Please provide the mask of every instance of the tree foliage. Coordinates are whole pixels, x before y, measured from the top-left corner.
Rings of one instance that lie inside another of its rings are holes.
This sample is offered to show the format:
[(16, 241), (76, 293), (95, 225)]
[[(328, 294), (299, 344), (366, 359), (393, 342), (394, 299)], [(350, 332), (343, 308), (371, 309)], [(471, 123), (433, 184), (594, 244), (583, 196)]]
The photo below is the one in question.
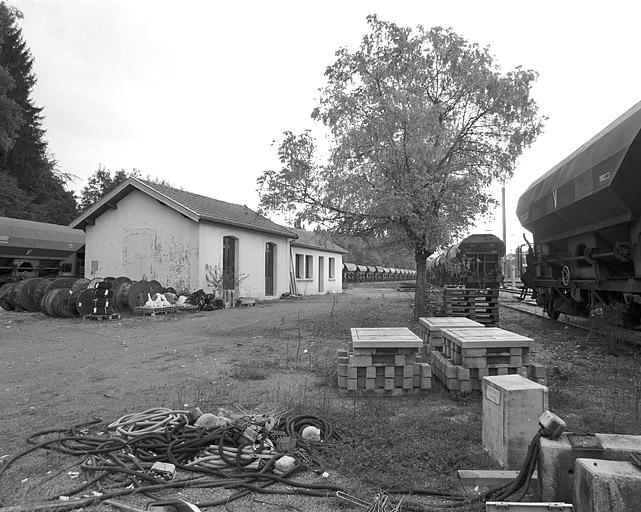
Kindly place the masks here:
[(330, 226), (338, 232), (392, 238), (413, 250), (418, 273), (418, 281), (415, 314), (422, 310), (426, 258), (437, 249), (450, 243), (470, 227), (478, 216), (487, 213), (495, 202), (490, 191), (492, 182), (508, 179), (512, 174), (518, 157), (541, 131), (542, 119), (530, 92), (537, 73), (519, 68), (503, 73), (487, 49), (468, 42), (452, 30), (438, 27), (427, 30), (420, 26), (413, 30), (369, 16), (369, 29), (356, 52), (341, 48), (336, 54), (336, 61), (326, 69), (327, 83), (321, 91), (321, 100), (311, 116), (329, 128), (331, 143), (328, 161), (319, 162), (315, 142), (309, 131), (298, 134), (286, 132), (278, 150), (282, 169), (265, 171), (259, 179), (262, 209), (283, 212), (294, 218)]
[[(80, 196), (80, 210), (83, 211), (87, 209), (122, 182), (131, 177), (136, 178), (143, 179), (140, 170), (134, 168), (130, 170), (121, 169), (113, 172), (100, 164), (97, 170), (87, 179), (87, 183), (83, 189)], [(168, 182), (161, 178), (153, 177), (148, 175), (144, 177), (145, 181), (165, 186), (173, 186)]]
[(6, 212), (12, 217), (66, 224), (77, 214), (73, 192), (65, 190), (65, 184), (68, 177), (56, 169), (56, 162), (49, 153), (42, 126), (42, 109), (34, 105), (30, 95), (36, 80), (33, 70), (33, 58), (24, 40), (17, 22), (21, 16), (20, 12), (1, 1), (0, 6), (0, 173), (5, 175), (3, 180), (8, 180), (7, 176), (13, 177), (10, 188), (4, 191), (12, 205), (22, 201), (23, 206)]
[(83, 211), (90, 207), (102, 197), (108, 193), (120, 183), (130, 177), (140, 177), (140, 171), (136, 169), (128, 171), (122, 169), (113, 173), (104, 166), (99, 165), (97, 170), (87, 179), (87, 184), (83, 189), (81, 193), (79, 206), (81, 211)]

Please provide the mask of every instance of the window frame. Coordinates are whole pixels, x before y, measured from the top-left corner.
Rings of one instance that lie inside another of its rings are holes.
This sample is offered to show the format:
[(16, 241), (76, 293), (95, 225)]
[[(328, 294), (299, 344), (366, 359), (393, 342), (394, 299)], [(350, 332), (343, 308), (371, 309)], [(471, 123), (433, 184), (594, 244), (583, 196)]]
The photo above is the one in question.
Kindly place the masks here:
[(295, 273), (296, 279), (303, 279), (305, 274), (305, 255), (301, 253), (295, 253)]
[(312, 279), (314, 278), (313, 267), (314, 267), (313, 262), (314, 258), (313, 255), (307, 255), (306, 253), (305, 258), (305, 279)]

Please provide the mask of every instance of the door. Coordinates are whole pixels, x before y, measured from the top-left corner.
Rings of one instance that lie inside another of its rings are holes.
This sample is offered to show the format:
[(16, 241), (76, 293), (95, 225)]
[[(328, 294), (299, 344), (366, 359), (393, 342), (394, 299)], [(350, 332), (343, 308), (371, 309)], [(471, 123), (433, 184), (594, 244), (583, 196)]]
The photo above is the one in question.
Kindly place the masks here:
[(324, 290), (324, 257), (320, 256), (319, 256), (318, 265), (318, 292), (323, 294)]
[(274, 269), (275, 261), (275, 244), (271, 243), (266, 243), (265, 248), (265, 295), (270, 296), (274, 295), (274, 279), (275, 273)]
[(235, 290), (236, 285), (235, 281), (236, 265), (236, 238), (229, 236), (225, 236), (223, 239), (223, 290)]

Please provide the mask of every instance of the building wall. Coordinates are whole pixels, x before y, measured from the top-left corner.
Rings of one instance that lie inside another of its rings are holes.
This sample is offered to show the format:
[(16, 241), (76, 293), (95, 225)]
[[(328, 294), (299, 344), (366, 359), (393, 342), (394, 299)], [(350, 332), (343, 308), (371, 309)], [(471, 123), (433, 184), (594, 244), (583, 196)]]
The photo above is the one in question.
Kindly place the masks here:
[[(341, 253), (337, 253), (297, 246), (292, 243), (291, 248), (292, 265), (296, 273), (296, 265), (297, 255), (302, 256), (303, 266), (301, 270), (302, 277), (296, 276), (297, 293), (304, 295), (311, 295), (329, 293), (342, 293), (342, 269), (343, 265)], [(323, 287), (319, 288), (319, 258), (323, 258), (322, 286)], [(334, 258), (334, 273), (333, 278), (329, 278), (329, 272), (330, 258)], [(311, 257), (311, 276), (306, 278), (307, 264), (310, 259), (305, 257)]]
[(289, 291), (289, 278), (288, 239), (266, 233), (206, 222), (200, 222), (199, 227), (199, 269), (202, 271), (198, 286), (208, 291), (207, 282), (204, 271), (206, 265), (214, 266), (219, 265), (222, 270), (223, 256), (223, 237), (228, 236), (236, 237), (237, 263), (237, 268), (240, 275), (244, 277), (238, 286), (239, 296), (258, 298), (265, 298), (265, 248), (267, 243), (275, 243), (275, 261), (274, 294), (270, 297), (278, 297), (283, 293)]
[(96, 219), (95, 225), (87, 225), (86, 234), (85, 277), (126, 276), (133, 280), (157, 280), (164, 286), (172, 286), (179, 291), (194, 290), (199, 281), (198, 238), (198, 224), (141, 192), (134, 190), (117, 203), (117, 208), (109, 210)]

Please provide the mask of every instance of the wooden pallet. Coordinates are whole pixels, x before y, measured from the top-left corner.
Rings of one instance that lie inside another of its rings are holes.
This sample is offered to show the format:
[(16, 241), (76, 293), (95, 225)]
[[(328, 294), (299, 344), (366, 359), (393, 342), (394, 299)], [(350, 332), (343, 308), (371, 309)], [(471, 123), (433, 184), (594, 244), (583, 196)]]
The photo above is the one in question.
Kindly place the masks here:
[(148, 316), (165, 315), (170, 313), (174, 313), (178, 310), (177, 306), (149, 307), (137, 307), (133, 309), (133, 312), (138, 315)]
[(106, 315), (96, 315), (92, 314), (88, 315), (83, 315), (83, 320), (91, 320), (100, 321), (115, 320), (120, 319), (120, 314), (118, 313), (112, 313), (114, 314)]

